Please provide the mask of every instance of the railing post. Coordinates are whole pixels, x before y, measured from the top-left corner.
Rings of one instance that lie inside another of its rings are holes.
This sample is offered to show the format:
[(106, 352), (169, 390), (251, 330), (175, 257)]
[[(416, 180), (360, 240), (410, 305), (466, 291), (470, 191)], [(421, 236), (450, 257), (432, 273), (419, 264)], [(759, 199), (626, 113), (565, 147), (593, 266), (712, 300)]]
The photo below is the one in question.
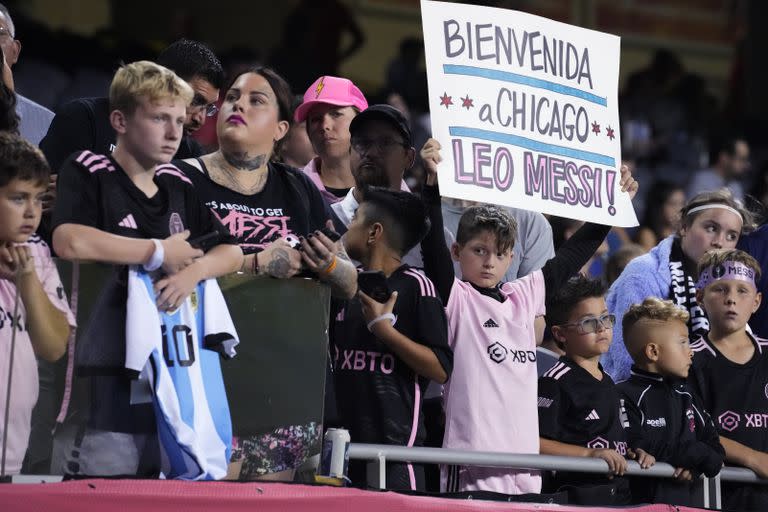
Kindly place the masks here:
[(710, 479), (706, 477), (702, 477), (701, 481), (702, 487), (702, 493), (703, 497), (702, 502), (702, 506), (705, 508), (710, 508), (711, 496), (710, 489), (711, 491), (711, 484)]
[(379, 489), (386, 489), (386, 456), (382, 451), (379, 454)]
[(372, 460), (369, 460), (366, 466), (366, 474), (368, 485), (371, 487), (375, 487), (379, 489), (386, 489), (386, 456), (383, 452), (379, 452), (376, 459)]
[(721, 487), (721, 477), (719, 473), (713, 479), (714, 488), (715, 492), (714, 507), (718, 510), (722, 510)]

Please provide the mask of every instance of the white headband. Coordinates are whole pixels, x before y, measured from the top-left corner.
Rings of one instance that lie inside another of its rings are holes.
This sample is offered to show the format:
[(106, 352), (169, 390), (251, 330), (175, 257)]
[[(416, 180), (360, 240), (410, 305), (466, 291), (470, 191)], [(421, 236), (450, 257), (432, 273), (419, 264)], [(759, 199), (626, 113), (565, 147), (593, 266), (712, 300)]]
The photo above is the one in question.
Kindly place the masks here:
[(743, 225), (744, 219), (741, 213), (736, 209), (730, 206), (724, 204), (718, 203), (710, 203), (693, 208), (686, 213), (686, 217), (691, 214), (696, 212), (714, 208), (727, 210), (737, 215), (741, 220)]

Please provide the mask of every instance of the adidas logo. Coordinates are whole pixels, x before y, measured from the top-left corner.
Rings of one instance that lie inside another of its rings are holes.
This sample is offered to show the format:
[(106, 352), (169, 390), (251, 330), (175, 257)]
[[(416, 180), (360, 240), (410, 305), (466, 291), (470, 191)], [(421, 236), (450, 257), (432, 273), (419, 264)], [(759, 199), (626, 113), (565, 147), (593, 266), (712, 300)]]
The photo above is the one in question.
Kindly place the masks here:
[(118, 225), (122, 227), (134, 229), (138, 229), (137, 226), (136, 222), (132, 214), (129, 214), (119, 222)]
[(599, 420), (600, 418), (596, 411), (593, 409), (585, 418), (585, 420)]
[(489, 318), (483, 325), (483, 327), (488, 328), (497, 328), (500, 326), (491, 318)]

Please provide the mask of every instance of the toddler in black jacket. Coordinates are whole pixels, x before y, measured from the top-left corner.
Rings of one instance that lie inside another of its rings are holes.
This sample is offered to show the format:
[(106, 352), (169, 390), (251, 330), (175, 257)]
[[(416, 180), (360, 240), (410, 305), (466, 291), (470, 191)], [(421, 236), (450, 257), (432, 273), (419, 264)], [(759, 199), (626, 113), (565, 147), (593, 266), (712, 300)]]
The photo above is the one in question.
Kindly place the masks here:
[(702, 406), (700, 399), (690, 392), (686, 384), (693, 353), (689, 343), (687, 324), (689, 314), (671, 301), (648, 297), (641, 305), (633, 305), (623, 317), (622, 325), (624, 338), (628, 350), (634, 361), (630, 378), (617, 385), (623, 398), (630, 425), (627, 433), (629, 446), (643, 449), (655, 457), (657, 462), (666, 462), (676, 467), (676, 479), (634, 478), (631, 483), (633, 500), (637, 503), (666, 503), (676, 505), (696, 505), (692, 482), (702, 473), (709, 477), (715, 476), (722, 468), (725, 453), (712, 420)]

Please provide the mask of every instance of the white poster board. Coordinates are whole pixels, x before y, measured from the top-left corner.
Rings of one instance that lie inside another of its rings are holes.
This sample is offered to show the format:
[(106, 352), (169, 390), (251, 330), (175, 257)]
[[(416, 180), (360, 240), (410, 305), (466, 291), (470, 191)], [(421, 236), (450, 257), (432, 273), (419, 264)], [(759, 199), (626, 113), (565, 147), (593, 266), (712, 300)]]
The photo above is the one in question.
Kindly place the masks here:
[(439, 167), (440, 189), (444, 196), (509, 206), (617, 226), (637, 226), (636, 216), (628, 195), (619, 191), (621, 152), (617, 96), (621, 38), (520, 12), (495, 8), (422, 0), (421, 5), (433, 137), (441, 143), (443, 161)]

